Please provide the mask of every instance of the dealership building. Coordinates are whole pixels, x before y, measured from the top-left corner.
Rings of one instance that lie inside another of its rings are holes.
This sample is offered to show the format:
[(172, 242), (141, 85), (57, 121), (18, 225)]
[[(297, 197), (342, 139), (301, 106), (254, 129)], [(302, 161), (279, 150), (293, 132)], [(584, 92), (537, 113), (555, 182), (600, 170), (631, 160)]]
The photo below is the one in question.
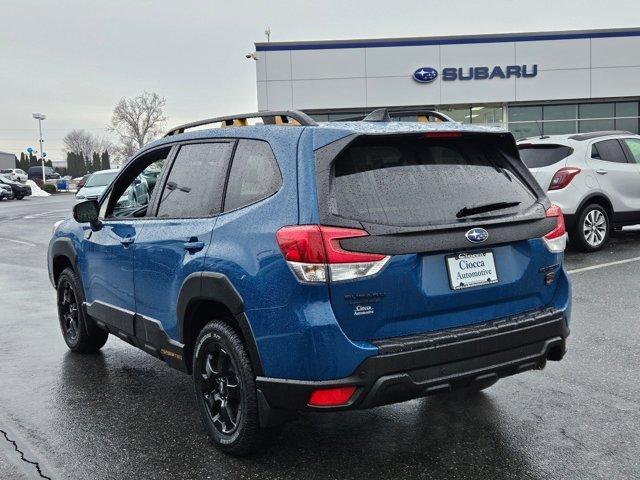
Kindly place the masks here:
[(259, 110), (300, 109), (323, 122), (358, 116), (380, 107), (391, 107), (402, 120), (428, 120), (419, 112), (436, 108), (460, 122), (508, 127), (517, 138), (542, 134), (558, 134), (618, 129), (639, 133), (640, 79), (640, 28), (624, 29), (412, 38), (256, 43), (257, 94)]

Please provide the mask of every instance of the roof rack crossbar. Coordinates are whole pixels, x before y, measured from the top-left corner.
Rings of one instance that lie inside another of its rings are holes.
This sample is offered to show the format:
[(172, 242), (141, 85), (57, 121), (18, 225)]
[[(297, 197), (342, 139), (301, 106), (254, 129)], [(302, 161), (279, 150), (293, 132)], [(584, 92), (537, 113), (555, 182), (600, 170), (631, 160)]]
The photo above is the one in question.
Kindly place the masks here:
[(177, 126), (168, 131), (164, 136), (169, 136), (182, 133), (189, 129), (211, 124), (222, 123), (225, 127), (246, 125), (246, 119), (255, 118), (261, 118), (265, 125), (286, 124), (306, 126), (313, 126), (318, 125), (316, 121), (303, 112), (296, 110), (284, 110), (280, 111), (264, 111), (251, 113), (217, 117), (192, 122)]

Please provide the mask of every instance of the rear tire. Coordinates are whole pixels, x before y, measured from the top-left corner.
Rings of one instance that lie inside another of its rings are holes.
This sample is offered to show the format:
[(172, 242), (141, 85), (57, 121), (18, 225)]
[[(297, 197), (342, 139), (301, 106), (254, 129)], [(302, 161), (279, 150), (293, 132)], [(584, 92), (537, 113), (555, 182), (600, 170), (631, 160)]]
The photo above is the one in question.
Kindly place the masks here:
[(59, 321), (64, 340), (70, 350), (77, 353), (94, 353), (104, 346), (108, 338), (108, 333), (93, 324), (89, 324), (83, 308), (84, 296), (80, 280), (72, 268), (67, 268), (60, 274), (57, 285), (57, 301)]
[(18, 200), (21, 200), (25, 197), (21, 196), (16, 196), (15, 198)]
[(215, 320), (207, 324), (201, 331), (195, 344), (192, 367), (197, 405), (210, 440), (221, 450), (232, 455), (239, 456), (248, 454), (255, 450), (260, 432), (257, 396), (253, 370), (249, 358), (242, 341), (236, 332), (223, 321)]
[(581, 212), (577, 219), (576, 223), (572, 229), (569, 236), (571, 243), (578, 249), (585, 252), (594, 252), (600, 250), (608, 241), (610, 233), (610, 218), (605, 208), (598, 204), (588, 204)]

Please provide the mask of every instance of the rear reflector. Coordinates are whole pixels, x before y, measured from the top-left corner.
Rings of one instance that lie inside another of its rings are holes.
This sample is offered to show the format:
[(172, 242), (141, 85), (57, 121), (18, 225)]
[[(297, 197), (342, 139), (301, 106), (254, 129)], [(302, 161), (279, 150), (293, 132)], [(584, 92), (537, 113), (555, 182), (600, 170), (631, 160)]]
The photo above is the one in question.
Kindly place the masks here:
[(543, 237), (543, 239), (549, 251), (553, 253), (559, 253), (564, 251), (566, 247), (567, 237), (563, 213), (560, 207), (554, 204), (553, 204), (546, 210), (546, 218), (556, 218), (556, 225), (554, 229)]
[(570, 183), (575, 176), (581, 172), (581, 169), (576, 167), (563, 167), (556, 172), (553, 177), (549, 186), (548, 190), (556, 190), (564, 188)]
[(308, 403), (309, 406), (325, 407), (332, 406), (341, 406), (347, 404), (353, 395), (356, 389), (356, 386), (347, 386), (345, 387), (341, 387), (325, 389), (317, 389), (312, 392), (309, 398)]
[(342, 239), (360, 237), (369, 235), (364, 230), (316, 225), (283, 226), (276, 234), (278, 244), (291, 270), (299, 281), (307, 283), (348, 280), (373, 275), (381, 270), (388, 260), (388, 256), (370, 253), (352, 252), (343, 249), (338, 242)]

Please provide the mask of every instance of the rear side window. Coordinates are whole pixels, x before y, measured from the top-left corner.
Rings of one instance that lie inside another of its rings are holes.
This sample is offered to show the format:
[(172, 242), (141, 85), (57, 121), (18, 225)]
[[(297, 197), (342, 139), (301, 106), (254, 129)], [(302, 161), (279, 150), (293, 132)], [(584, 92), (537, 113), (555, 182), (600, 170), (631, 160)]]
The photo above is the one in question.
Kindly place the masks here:
[(518, 147), (521, 159), (529, 169), (545, 167), (555, 164), (568, 157), (573, 152), (573, 148), (564, 145), (544, 144), (537, 144), (535, 145), (529, 144), (519, 145)]
[(533, 193), (519, 178), (507, 160), (499, 150), (486, 141), (454, 138), (433, 140), (414, 136), (408, 137), (362, 137), (340, 154), (335, 162), (331, 190), (332, 213), (338, 216), (364, 222), (395, 226), (420, 226), (455, 223), (460, 210), (506, 202), (518, 204), (513, 206), (479, 214), (480, 217), (509, 214), (531, 206), (536, 198)]
[(163, 189), (157, 215), (158, 217), (181, 218), (194, 218), (211, 216), (220, 213), (228, 163), (233, 143), (227, 142), (181, 145)]
[(277, 192), (282, 183), (282, 177), (270, 146), (267, 142), (255, 140), (240, 140), (235, 153), (229, 177), (224, 207), (225, 212), (246, 206), (266, 198)]
[(626, 157), (622, 148), (618, 140), (612, 139), (613, 140), (608, 140), (597, 142), (592, 145), (592, 149), (591, 156), (592, 158), (610, 162), (621, 163), (627, 163)]

